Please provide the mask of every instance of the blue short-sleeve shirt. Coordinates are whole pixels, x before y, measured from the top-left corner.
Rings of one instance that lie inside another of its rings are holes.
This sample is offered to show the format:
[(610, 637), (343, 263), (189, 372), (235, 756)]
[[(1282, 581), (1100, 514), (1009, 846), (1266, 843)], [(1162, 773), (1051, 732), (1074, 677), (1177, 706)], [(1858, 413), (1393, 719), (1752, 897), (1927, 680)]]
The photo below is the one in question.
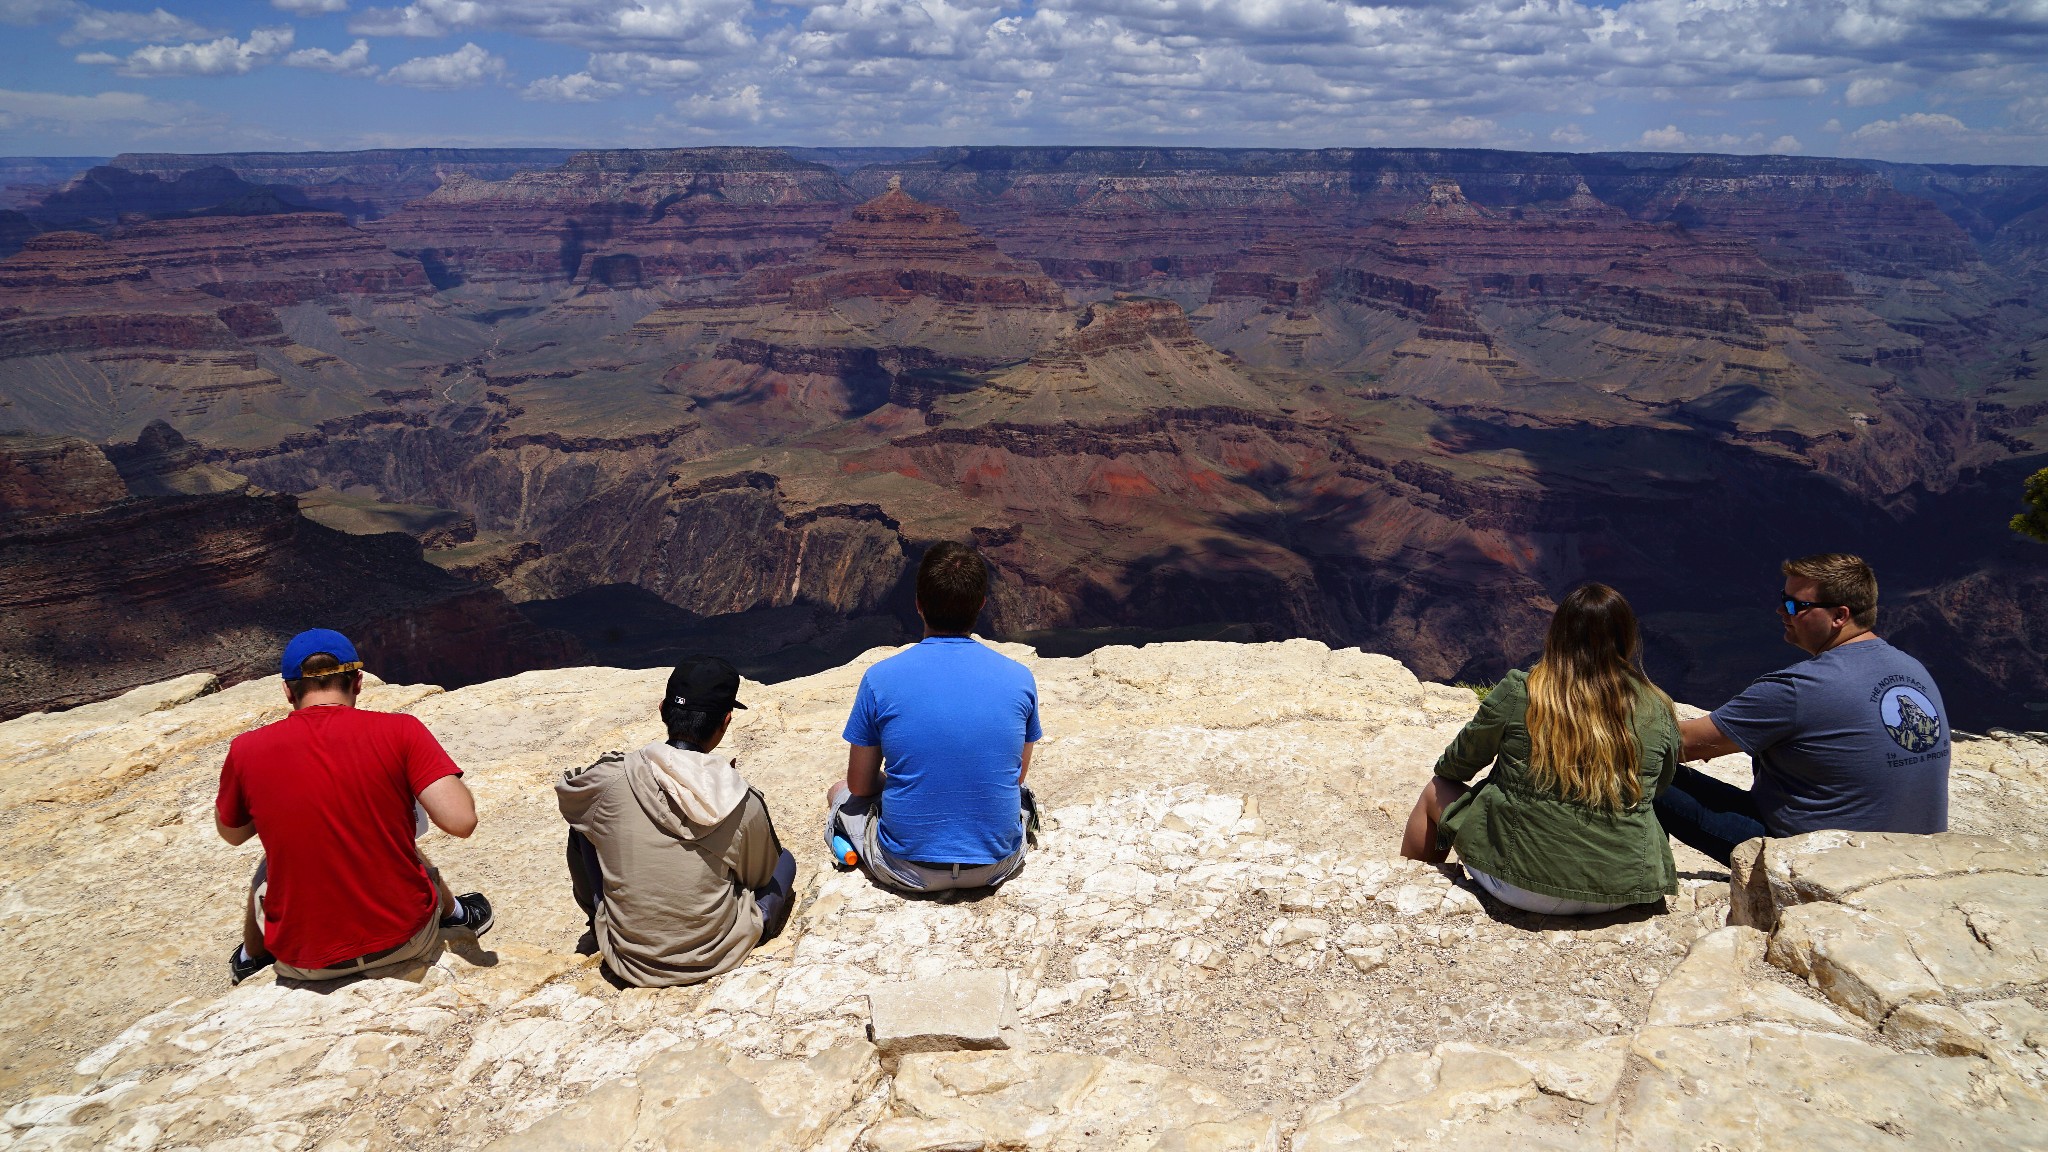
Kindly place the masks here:
[(1019, 775), (1023, 746), (1041, 739), (1035, 679), (1028, 668), (968, 637), (928, 637), (918, 644), (869, 668), (862, 678), (843, 736), (851, 745), (882, 748), (885, 776), (879, 831), (882, 848), (899, 858), (928, 863), (979, 865), (1004, 860), (1020, 847), (1022, 835)]
[(1950, 733), (1940, 691), (1920, 661), (1876, 638), (1845, 644), (1761, 678), (1711, 714), (1717, 728), (1751, 757), (1755, 774), (1753, 793), (1768, 831), (1778, 838), (1822, 829), (1933, 834), (1947, 830)]

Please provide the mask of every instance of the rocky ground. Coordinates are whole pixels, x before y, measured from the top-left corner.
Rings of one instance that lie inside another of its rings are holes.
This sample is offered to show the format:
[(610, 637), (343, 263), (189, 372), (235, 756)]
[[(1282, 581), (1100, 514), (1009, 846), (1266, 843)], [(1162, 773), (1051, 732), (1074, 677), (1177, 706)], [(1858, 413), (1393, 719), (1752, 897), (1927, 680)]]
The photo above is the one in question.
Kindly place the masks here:
[[(561, 769), (656, 737), (660, 673), (587, 668), (537, 672), (456, 691), (379, 684), (364, 705), (416, 712), (467, 769), (483, 822), (472, 840), (422, 842), (456, 885), (492, 895), (498, 927), (396, 977), (308, 989), (261, 976), (230, 992), (223, 965), (256, 851), (216, 840), (209, 806), (226, 739), (284, 713), (282, 691), (262, 680), (219, 691), (195, 676), (73, 711), (0, 723), (0, 825), (13, 849), (0, 867), (0, 920), (15, 960), (0, 976), (0, 1148), (252, 1149), (686, 1146), (813, 1149), (1431, 1147), (1863, 1147), (1887, 1133), (1907, 1146), (2039, 1147), (2048, 1140), (2048, 934), (2048, 742), (2016, 734), (1958, 742), (1951, 837), (1806, 836), (1739, 860), (1732, 906), (1728, 872), (1681, 850), (1682, 892), (1663, 906), (1585, 921), (1528, 917), (1473, 894), (1458, 873), (1396, 860), (1397, 828), (1439, 749), (1475, 706), (1469, 691), (1421, 683), (1392, 659), (1295, 641), (1272, 645), (1174, 644), (1036, 661), (1047, 733), (1031, 777), (1050, 818), (1026, 872), (992, 897), (907, 900), (830, 869), (816, 840), (821, 796), (844, 764), (839, 726), (865, 663), (749, 692), (731, 744), (800, 859), (803, 903), (787, 934), (708, 987), (618, 991), (572, 949), (583, 923), (568, 894), (550, 783)], [(911, 1054), (887, 1069), (865, 1037), (871, 990), (971, 970), (1005, 973), (1015, 1014), (1008, 1051)]]

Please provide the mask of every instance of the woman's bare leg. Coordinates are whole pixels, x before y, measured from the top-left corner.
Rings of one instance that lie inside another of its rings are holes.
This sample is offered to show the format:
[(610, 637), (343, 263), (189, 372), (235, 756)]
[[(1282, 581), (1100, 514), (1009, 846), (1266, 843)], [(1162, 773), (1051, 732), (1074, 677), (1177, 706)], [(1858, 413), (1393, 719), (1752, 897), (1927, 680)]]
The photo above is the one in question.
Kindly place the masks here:
[(1437, 846), (1438, 827), (1443, 811), (1456, 799), (1468, 790), (1467, 786), (1441, 777), (1432, 777), (1421, 793), (1407, 821), (1401, 845), (1401, 855), (1406, 858), (1441, 864), (1448, 858), (1448, 851)]

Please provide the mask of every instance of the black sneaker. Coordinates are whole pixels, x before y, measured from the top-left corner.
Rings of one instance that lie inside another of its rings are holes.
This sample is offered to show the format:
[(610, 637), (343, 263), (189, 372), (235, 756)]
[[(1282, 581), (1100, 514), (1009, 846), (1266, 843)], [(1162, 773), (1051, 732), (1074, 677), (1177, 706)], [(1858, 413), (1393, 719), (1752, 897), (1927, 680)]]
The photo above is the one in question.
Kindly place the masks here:
[(464, 910), (465, 918), (459, 922), (450, 917), (444, 917), (439, 924), (444, 929), (455, 928), (468, 930), (474, 937), (480, 937), (492, 927), (494, 919), (490, 902), (481, 893), (473, 892), (456, 897), (458, 905)]
[(242, 945), (237, 945), (232, 950), (228, 961), (231, 986), (237, 985), (272, 964), (274, 958), (268, 955), (255, 959), (244, 959)]

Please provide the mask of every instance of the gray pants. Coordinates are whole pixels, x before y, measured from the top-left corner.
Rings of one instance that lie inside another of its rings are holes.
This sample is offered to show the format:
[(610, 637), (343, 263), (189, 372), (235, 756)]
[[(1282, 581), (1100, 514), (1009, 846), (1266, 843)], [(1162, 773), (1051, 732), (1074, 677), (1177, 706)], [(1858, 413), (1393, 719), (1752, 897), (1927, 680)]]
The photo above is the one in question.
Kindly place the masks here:
[(1024, 809), (1020, 814), (1020, 838), (1018, 850), (1006, 858), (986, 865), (943, 865), (906, 860), (887, 852), (879, 842), (880, 797), (854, 797), (842, 786), (833, 790), (825, 823), (827, 846), (834, 835), (842, 835), (855, 847), (861, 868), (880, 885), (901, 891), (924, 892), (993, 887), (1002, 884), (1022, 867), (1029, 848), (1029, 815), (1034, 804), (1026, 788)]

